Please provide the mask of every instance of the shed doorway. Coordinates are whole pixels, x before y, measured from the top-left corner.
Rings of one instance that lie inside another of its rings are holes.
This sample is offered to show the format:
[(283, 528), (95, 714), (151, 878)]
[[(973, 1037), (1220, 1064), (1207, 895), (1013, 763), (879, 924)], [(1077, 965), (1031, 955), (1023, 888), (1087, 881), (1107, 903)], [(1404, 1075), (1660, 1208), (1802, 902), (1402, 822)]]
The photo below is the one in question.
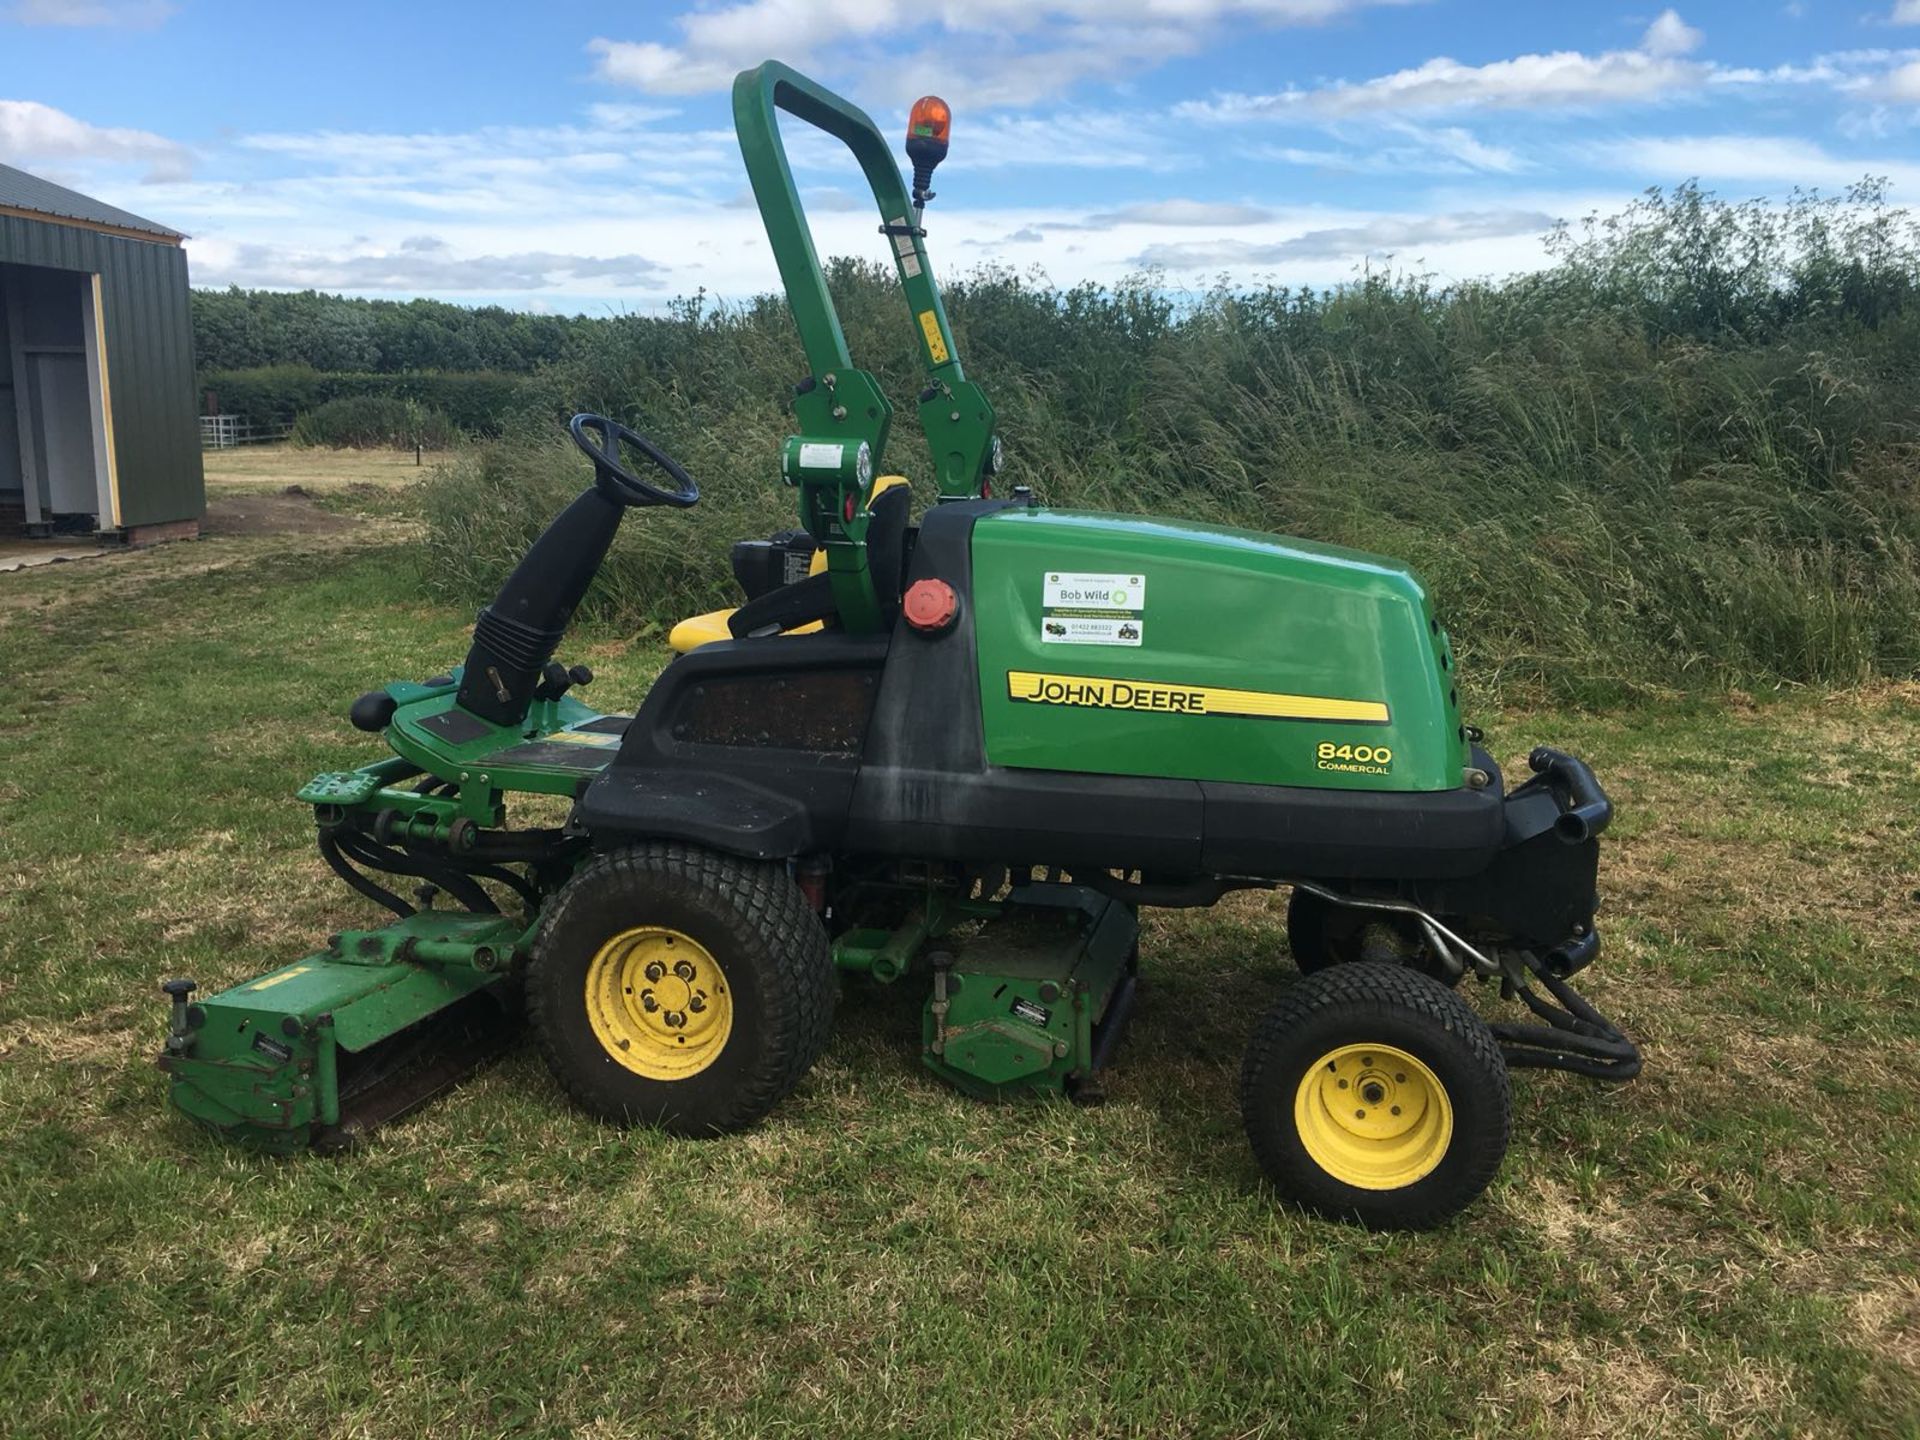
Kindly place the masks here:
[(87, 272), (0, 263), (0, 524), (10, 520), (29, 535), (93, 533), (118, 527), (109, 423), (110, 404), (103, 363), (97, 277)]

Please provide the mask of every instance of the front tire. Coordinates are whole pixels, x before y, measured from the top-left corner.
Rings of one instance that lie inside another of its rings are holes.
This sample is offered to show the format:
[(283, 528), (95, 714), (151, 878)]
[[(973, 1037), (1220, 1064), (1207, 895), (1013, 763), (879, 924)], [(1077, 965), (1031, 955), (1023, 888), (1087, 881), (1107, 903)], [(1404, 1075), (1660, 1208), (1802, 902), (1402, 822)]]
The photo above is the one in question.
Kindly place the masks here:
[(527, 977), (528, 1011), (544, 1057), (563, 1089), (588, 1113), (619, 1124), (647, 1123), (681, 1135), (710, 1136), (750, 1127), (791, 1092), (825, 1047), (838, 988), (826, 934), (798, 888), (779, 865), (746, 861), (686, 845), (655, 842), (601, 855), (583, 867), (556, 897), (542, 926)]
[(1425, 976), (1392, 963), (1339, 964), (1294, 984), (1255, 1029), (1242, 1071), (1242, 1115), (1256, 1159), (1281, 1195), (1330, 1218), (1356, 1220), (1374, 1229), (1427, 1229), (1449, 1219), (1482, 1193), (1502, 1162), (1510, 1132), (1511, 1102), (1506, 1064), (1488, 1026), (1457, 995)]

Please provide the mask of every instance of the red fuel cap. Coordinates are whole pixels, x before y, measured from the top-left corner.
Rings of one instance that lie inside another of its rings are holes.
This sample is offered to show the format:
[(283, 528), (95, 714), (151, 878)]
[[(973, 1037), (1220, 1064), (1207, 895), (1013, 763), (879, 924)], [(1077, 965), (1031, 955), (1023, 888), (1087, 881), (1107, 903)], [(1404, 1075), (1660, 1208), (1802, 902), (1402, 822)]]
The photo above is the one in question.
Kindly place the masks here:
[(903, 602), (903, 611), (908, 624), (917, 631), (928, 634), (943, 633), (954, 625), (958, 612), (958, 597), (950, 585), (941, 579), (923, 579), (913, 583), (906, 591)]

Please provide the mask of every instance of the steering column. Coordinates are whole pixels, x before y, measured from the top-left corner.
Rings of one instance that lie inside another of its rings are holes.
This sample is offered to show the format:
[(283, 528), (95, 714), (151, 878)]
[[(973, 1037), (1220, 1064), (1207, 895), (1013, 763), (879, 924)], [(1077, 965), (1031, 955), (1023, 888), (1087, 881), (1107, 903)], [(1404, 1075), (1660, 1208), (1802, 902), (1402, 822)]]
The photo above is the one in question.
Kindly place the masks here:
[[(578, 447), (595, 465), (594, 481), (543, 532), (478, 617), (457, 697), (462, 708), (496, 725), (512, 725), (523, 721), (574, 613), (602, 564), (627, 508), (658, 505), (686, 508), (698, 502), (699, 490), (687, 471), (644, 435), (599, 415), (575, 415), (569, 428)], [(667, 485), (642, 478), (628, 456), (637, 455), (666, 477)]]

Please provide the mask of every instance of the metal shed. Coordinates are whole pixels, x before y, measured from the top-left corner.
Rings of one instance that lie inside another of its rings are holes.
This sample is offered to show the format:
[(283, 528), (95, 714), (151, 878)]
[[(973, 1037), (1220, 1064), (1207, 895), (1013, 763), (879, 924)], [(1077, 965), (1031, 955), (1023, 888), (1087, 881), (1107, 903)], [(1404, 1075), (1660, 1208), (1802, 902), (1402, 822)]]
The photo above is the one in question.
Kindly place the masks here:
[(138, 543), (197, 534), (204, 508), (204, 478), (198, 436), (187, 263), (180, 233), (6, 165), (0, 165), (0, 532), (99, 534)]

